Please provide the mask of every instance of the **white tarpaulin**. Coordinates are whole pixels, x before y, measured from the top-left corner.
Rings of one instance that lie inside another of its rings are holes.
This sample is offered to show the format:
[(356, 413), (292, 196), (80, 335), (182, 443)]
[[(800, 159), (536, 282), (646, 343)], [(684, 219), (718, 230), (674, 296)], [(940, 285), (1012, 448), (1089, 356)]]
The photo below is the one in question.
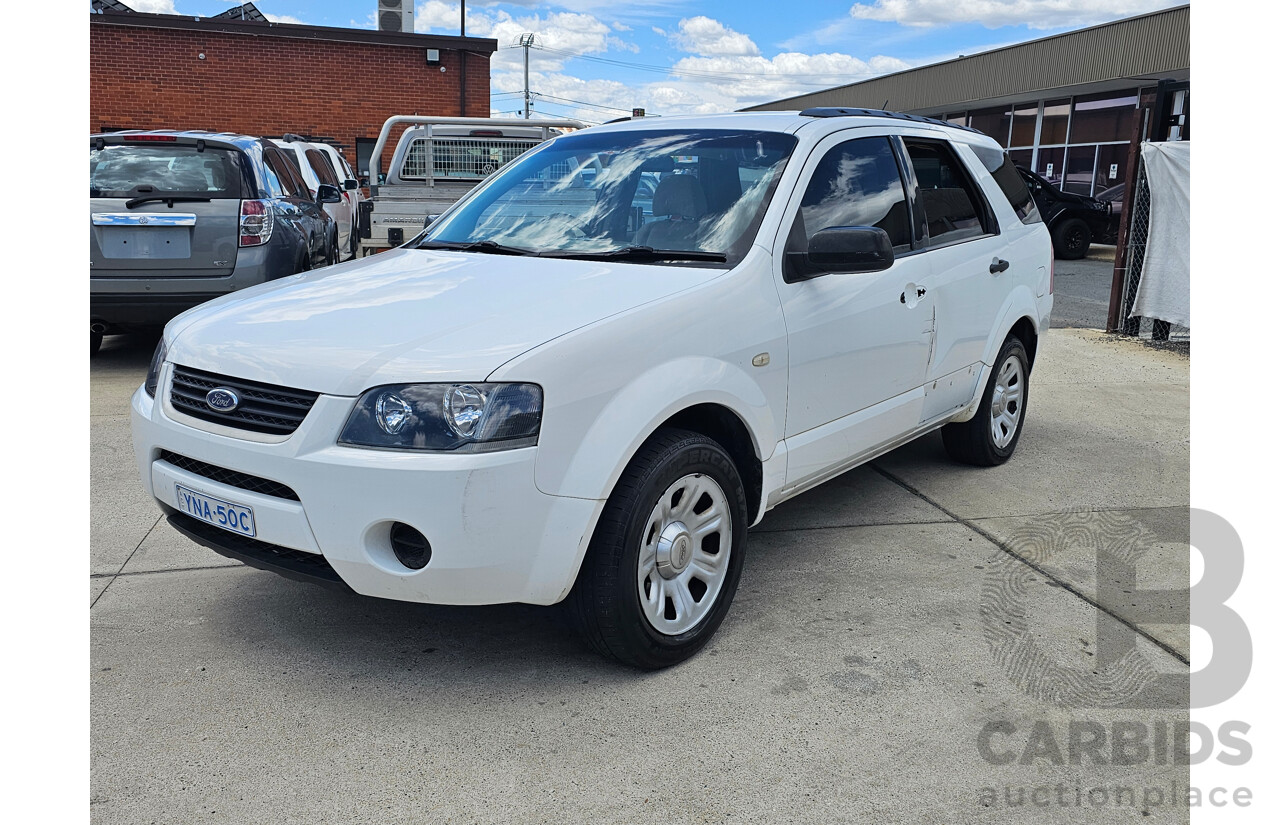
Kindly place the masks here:
[(1131, 317), (1153, 318), (1190, 328), (1190, 141), (1142, 143), (1142, 159), (1146, 168), (1151, 198), (1149, 225), (1141, 276)]

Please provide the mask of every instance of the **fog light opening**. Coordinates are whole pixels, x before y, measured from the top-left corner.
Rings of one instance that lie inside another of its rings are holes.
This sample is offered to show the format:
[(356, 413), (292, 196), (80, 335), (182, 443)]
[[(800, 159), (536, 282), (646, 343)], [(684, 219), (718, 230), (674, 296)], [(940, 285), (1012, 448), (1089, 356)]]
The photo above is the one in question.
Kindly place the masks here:
[(432, 554), (431, 546), (423, 534), (414, 528), (404, 523), (396, 522), (391, 526), (389, 539), (392, 549), (397, 559), (406, 567), (413, 570), (419, 570), (426, 566), (430, 561)]

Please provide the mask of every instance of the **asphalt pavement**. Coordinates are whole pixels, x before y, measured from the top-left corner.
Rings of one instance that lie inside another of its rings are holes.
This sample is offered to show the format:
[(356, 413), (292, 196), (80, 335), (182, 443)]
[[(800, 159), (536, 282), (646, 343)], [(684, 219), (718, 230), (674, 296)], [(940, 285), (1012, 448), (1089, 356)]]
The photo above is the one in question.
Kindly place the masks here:
[[(1188, 783), (1188, 768), (1124, 746), (1122, 732), (1141, 729), (1148, 743), (1186, 718), (1189, 633), (1181, 619), (1148, 624), (1103, 562), (1118, 543), (1140, 589), (1175, 589), (1189, 581), (1189, 359), (1089, 330), (1056, 328), (1044, 339), (1030, 383), (1028, 421), (1015, 458), (999, 468), (974, 469), (949, 462), (935, 433), (776, 508), (750, 536), (741, 587), (726, 622), (702, 654), (666, 672), (642, 673), (602, 660), (569, 635), (556, 608), (423, 606), (342, 595), (245, 567), (188, 542), (165, 525), (136, 478), (128, 431), (127, 398), (142, 380), (155, 339), (109, 338), (92, 364), (91, 705), (91, 809), (93, 822), (502, 823), (761, 822), (1188, 822), (1187, 809), (1168, 800)], [(1092, 317), (1093, 261), (1058, 269), (1056, 320)], [(1118, 664), (1098, 656), (1100, 639), (1128, 640), (1135, 654)], [(1115, 698), (1137, 683), (1144, 693)]]

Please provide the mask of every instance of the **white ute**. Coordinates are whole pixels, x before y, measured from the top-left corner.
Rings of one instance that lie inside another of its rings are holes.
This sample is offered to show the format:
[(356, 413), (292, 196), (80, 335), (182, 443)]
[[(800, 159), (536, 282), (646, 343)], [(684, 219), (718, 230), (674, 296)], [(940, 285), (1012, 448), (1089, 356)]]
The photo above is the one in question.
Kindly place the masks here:
[(706, 643), (728, 611), (743, 568), (748, 529), (776, 504), (939, 427), (950, 455), (963, 463), (995, 466), (1011, 457), (1026, 419), (1029, 377), (1052, 306), (1051, 240), (1017, 171), (998, 144), (977, 132), (921, 118), (869, 110), (817, 109), (635, 121), (585, 129), (549, 141), (519, 156), (400, 249), (233, 293), (182, 314), (168, 325), (144, 385), (132, 397), (133, 435), (142, 480), (176, 528), (199, 543), (254, 566), (370, 596), (436, 604), (568, 603), (568, 612), (591, 647), (640, 668), (659, 668), (684, 660)]

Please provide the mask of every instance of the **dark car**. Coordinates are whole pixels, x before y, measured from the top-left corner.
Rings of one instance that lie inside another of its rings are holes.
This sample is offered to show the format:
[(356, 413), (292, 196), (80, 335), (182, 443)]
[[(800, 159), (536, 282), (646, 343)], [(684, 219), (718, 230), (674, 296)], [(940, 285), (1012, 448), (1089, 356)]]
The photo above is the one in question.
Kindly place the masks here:
[(1065, 192), (1035, 173), (1019, 167), (1019, 171), (1028, 185), (1038, 210), (1050, 231), (1056, 258), (1077, 259), (1084, 257), (1095, 240), (1107, 240), (1110, 232), (1111, 212), (1109, 205), (1086, 195)]
[(104, 334), (160, 326), (187, 309), (220, 295), (337, 261), (336, 227), (322, 205), (342, 199), (337, 187), (321, 186), (313, 200), (291, 158), (261, 138), (221, 133), (164, 130), (109, 133), (90, 136), (91, 292), (91, 351), (96, 351)]
[(1122, 216), (1123, 204), (1127, 185), (1122, 183), (1099, 192), (1095, 197), (1098, 201), (1108, 204), (1111, 211), (1108, 233), (1103, 240), (1108, 243), (1115, 243), (1117, 239), (1120, 221)]

